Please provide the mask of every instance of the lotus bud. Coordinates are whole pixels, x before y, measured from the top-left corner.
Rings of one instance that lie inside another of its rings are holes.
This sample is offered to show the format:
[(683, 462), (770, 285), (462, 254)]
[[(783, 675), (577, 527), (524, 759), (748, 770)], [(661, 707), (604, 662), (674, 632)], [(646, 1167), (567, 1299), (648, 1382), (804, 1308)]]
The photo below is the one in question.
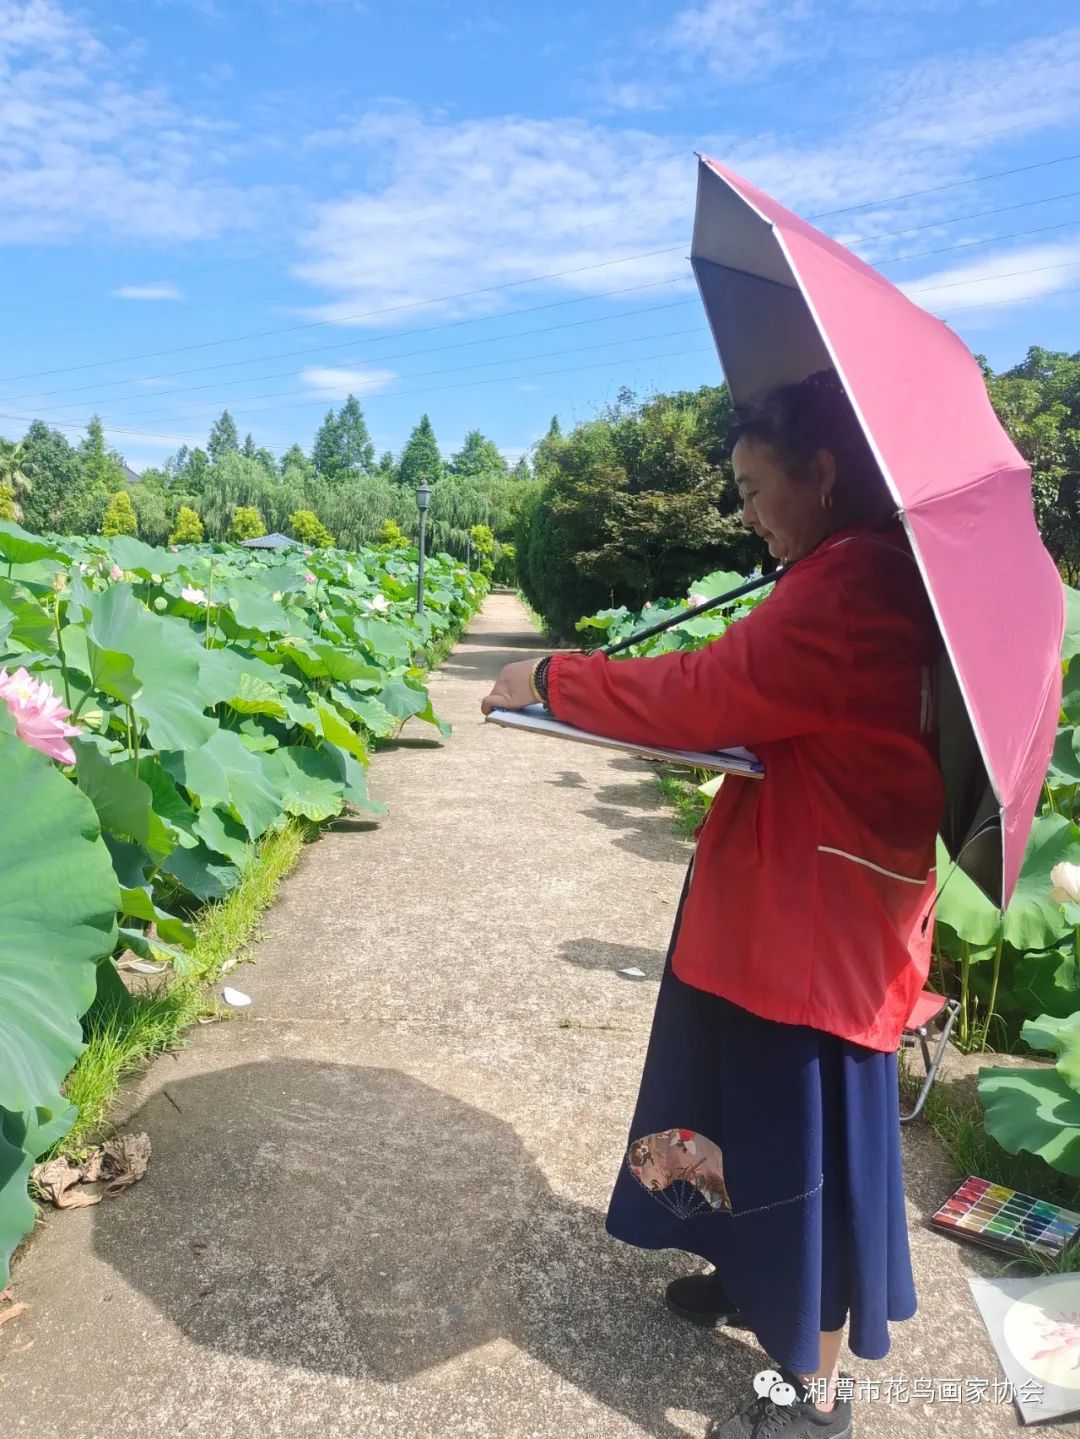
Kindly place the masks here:
[(1057, 903), (1069, 902), (1080, 905), (1080, 865), (1066, 862), (1061, 862), (1053, 867), (1050, 875), (1051, 885), (1050, 898)]
[(53, 575), (52, 588), (55, 593), (59, 595), (65, 590), (68, 581), (68, 577), (66, 573), (62, 571), (58, 571)]

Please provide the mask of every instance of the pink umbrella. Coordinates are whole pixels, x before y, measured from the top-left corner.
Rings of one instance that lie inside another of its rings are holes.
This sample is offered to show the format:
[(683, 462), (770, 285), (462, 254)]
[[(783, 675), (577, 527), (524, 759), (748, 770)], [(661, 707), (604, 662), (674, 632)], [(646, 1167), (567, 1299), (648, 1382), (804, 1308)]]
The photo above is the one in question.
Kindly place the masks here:
[(941, 757), (948, 792), (942, 834), (950, 854), (994, 903), (1005, 906), (1013, 891), (1054, 742), (1061, 699), (1060, 653), (1065, 605), (1060, 578), (1039, 537), (1033, 513), (1029, 470), (993, 413), (979, 368), (965, 345), (945, 324), (918, 307), (867, 264), (716, 161), (701, 157), (692, 264), (734, 401), (744, 404), (765, 389), (835, 367), (900, 513), (937, 618), (946, 650), (940, 685)]

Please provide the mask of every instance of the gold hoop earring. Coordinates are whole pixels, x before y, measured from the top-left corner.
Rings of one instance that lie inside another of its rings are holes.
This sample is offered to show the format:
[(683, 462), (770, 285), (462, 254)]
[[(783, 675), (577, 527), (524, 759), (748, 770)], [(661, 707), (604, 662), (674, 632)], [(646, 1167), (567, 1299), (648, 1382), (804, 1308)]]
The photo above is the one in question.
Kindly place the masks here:
[(821, 506), (823, 510), (831, 510), (833, 502), (831, 494), (828, 492), (822, 492), (821, 497)]

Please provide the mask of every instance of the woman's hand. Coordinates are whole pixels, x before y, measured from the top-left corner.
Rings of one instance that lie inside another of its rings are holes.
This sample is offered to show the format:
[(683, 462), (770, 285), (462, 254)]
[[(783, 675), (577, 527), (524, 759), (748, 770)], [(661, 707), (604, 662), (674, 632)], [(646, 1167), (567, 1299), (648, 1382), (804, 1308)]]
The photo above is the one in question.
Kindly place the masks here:
[(485, 716), (497, 708), (516, 710), (537, 703), (530, 686), (530, 675), (537, 661), (527, 660), (508, 664), (504, 666), (495, 682), (494, 687), (481, 703), (481, 710)]

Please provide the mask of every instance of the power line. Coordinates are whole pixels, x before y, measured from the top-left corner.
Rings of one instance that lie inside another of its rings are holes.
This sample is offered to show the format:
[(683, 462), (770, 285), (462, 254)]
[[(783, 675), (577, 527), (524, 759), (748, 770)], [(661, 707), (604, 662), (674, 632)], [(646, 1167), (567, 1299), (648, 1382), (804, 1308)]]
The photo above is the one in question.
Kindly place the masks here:
[[(436, 387), (422, 387), (416, 391), (394, 391), (394, 395), (471, 387), (484, 384), (511, 383), (518, 381), (574, 373), (625, 364), (625, 358), (621, 357), (617, 360), (599, 362), (588, 365), (520, 375), (491, 377)], [(137, 438), (171, 441), (180, 444), (197, 443), (196, 437), (145, 431), (110, 424), (105, 427), (110, 433)], [(1024, 296), (998, 300), (979, 302), (973, 305), (949, 306), (947, 312), (954, 313), (991, 308), (1005, 304), (1022, 304), (1044, 296)], [(708, 346), (691, 350), (674, 352), (660, 355), (638, 357), (639, 362), (644, 362), (702, 354), (716, 355), (714, 347)], [(74, 421), (44, 421), (56, 428), (82, 432), (85, 425)], [(0, 412), (0, 417), (28, 425), (36, 417), (8, 412)], [(290, 446), (262, 446), (274, 453), (285, 454)], [(1053, 292), (1058, 295), (1080, 294), (1080, 286)]]
[[(490, 286), (323, 320), (150, 352), (18, 375), (0, 380), (4, 384), (42, 377), (198, 350), (317, 328), (369, 319), (380, 315), (499, 292), (529, 284), (534, 284), (678, 251), (684, 245), (675, 245), (555, 272), (527, 277)], [(815, 220), (949, 190), (1080, 159), (1080, 154), (1073, 154), (913, 192), (892, 196), (806, 217)]]
[[(431, 224), (451, 216), (461, 219), (483, 218), (483, 211), (461, 211), (445, 208), (405, 220), (365, 226), (345, 233), (341, 238), (346, 239), (389, 233), (414, 226)], [(159, 283), (173, 283), (186, 277), (240, 264), (257, 263), (295, 252), (295, 243), (270, 251), (250, 252), (201, 265), (179, 269)], [(825, 125), (850, 125), (851, 121), (867, 115), (876, 115), (881, 118), (910, 109), (907, 101), (883, 106), (872, 106), (842, 115), (834, 115)], [(823, 178), (878, 167), (883, 152), (879, 149), (872, 160), (812, 172), (803, 179)], [(908, 155), (926, 154), (948, 147), (948, 142), (938, 142), (914, 147), (907, 141), (896, 141), (896, 148)], [(819, 129), (821, 121), (776, 131), (766, 131), (774, 140)], [(1055, 61), (1025, 71), (1025, 80), (1029, 83), (1033, 75), (1072, 67), (1075, 61)], [(54, 291), (44, 299), (0, 310), (0, 314), (25, 310), (56, 299)], [(1031, 128), (1022, 122), (996, 132), (994, 139), (999, 140), (1013, 133)], [(645, 168), (645, 173), (658, 172), (673, 163), (674, 155)], [(1071, 112), (1065, 115), (1055, 116), (1051, 123), (1059, 125), (1079, 112)], [(623, 216), (615, 220), (594, 222), (595, 225), (618, 222)], [(215, 303), (210, 300), (186, 303)], [(505, 244), (518, 243), (513, 239)]]
[[(485, 384), (514, 382), (615, 366), (626, 366), (625, 357), (585, 365), (519, 375), (491, 377), (435, 387), (421, 387), (416, 391), (398, 391), (394, 394), (423, 393)], [(131, 429), (109, 424), (106, 428), (112, 433), (150, 439), (169, 440), (186, 444), (193, 438)], [(707, 346), (687, 350), (637, 357), (640, 363), (707, 353), (716, 355), (714, 347)], [(30, 423), (35, 417), (0, 411), (0, 418), (15, 420), (22, 423)], [(55, 428), (82, 431), (86, 426), (74, 421), (57, 421)], [(269, 451), (284, 453), (291, 447), (265, 446)]]
[(220, 345), (323, 327), (327, 325), (348, 323), (433, 304), (450, 302), (608, 267), (671, 253), (685, 248), (685, 243), (559, 271), (527, 277), (494, 285), (413, 302), (271, 330), (123, 357), (112, 360), (88, 362), (78, 365), (2, 378), (0, 383), (14, 383), (22, 380), (110, 365), (209, 348)]
[(809, 221), (831, 217), (920, 197), (991, 180), (1028, 172), (1080, 159), (1080, 153), (977, 176), (943, 185), (932, 187), (816, 214), (805, 217)]
[[(609, 316), (594, 317), (535, 328), (507, 335), (455, 342), (439, 346), (427, 346), (402, 352), (394, 351), (364, 356), (363, 363), (367, 365), (453, 350), (497, 343), (510, 339), (546, 333), (557, 330), (611, 322), (665, 310), (697, 304), (698, 300), (694, 298), (661, 305), (643, 307)], [(974, 247), (979, 247), (1080, 224), (1080, 219), (1074, 218), (1054, 225), (941, 247), (906, 256), (885, 257), (877, 262), (878, 266), (886, 266)], [(212, 381), (170, 390), (169, 399), (205, 390), (300, 376), (297, 370), (288, 370)], [(151, 402), (160, 397), (135, 393), (111, 398), (122, 401), (144, 399)], [(79, 400), (56, 405), (53, 410), (78, 409), (90, 402)], [(60, 389), (37, 396), (42, 399), (50, 394), (76, 393), (79, 389), (69, 390)], [(512, 362), (513, 356), (484, 363)], [(100, 388), (96, 383), (79, 388), (84, 390)], [(125, 379), (105, 384), (127, 384)]]
[[(366, 365), (494, 343), (593, 324), (604, 324), (675, 308), (699, 304), (695, 298), (635, 309), (608, 316), (592, 317), (515, 332), (505, 335), (453, 342), (439, 346), (427, 346), (404, 352), (399, 351), (365, 356), (362, 361)], [(167, 392), (168, 399), (202, 390), (297, 376), (299, 372), (290, 370), (223, 380), (216, 380), (203, 384), (173, 389)], [(132, 394), (111, 397), (105, 402), (110, 403), (142, 398), (153, 400), (161, 396)], [(84, 399), (51, 407), (60, 410), (84, 407), (95, 402)], [(60, 390), (51, 393), (72, 393), (76, 392)], [(95, 389), (94, 384), (82, 388)]]
[(908, 289), (907, 294), (932, 292), (936, 290), (990, 282), (1002, 279), (1019, 277), (1080, 266), (1080, 260), (1050, 265), (1025, 268), (1011, 272), (997, 273), (977, 277)]
[[(426, 371), (412, 373), (402, 377), (406, 381), (440, 375), (460, 373), (465, 370), (587, 352), (593, 350), (699, 333), (703, 326), (699, 324), (689, 328), (606, 341), (554, 351), (544, 351), (461, 365), (457, 364)], [(303, 397), (302, 405), (277, 407), (282, 409), (306, 407), (325, 398), (334, 399), (336, 395), (321, 396), (317, 390), (336, 391), (342, 387), (334, 385), (305, 390), (293, 390), (260, 394), (237, 398), (238, 413), (245, 404)], [(172, 411), (156, 411), (146, 415), (121, 415), (120, 420), (145, 418), (153, 419), (160, 415), (168, 415)], [(216, 404), (192, 414), (209, 415), (219, 412)], [(393, 395), (402, 391), (388, 387), (379, 389), (376, 393)]]

